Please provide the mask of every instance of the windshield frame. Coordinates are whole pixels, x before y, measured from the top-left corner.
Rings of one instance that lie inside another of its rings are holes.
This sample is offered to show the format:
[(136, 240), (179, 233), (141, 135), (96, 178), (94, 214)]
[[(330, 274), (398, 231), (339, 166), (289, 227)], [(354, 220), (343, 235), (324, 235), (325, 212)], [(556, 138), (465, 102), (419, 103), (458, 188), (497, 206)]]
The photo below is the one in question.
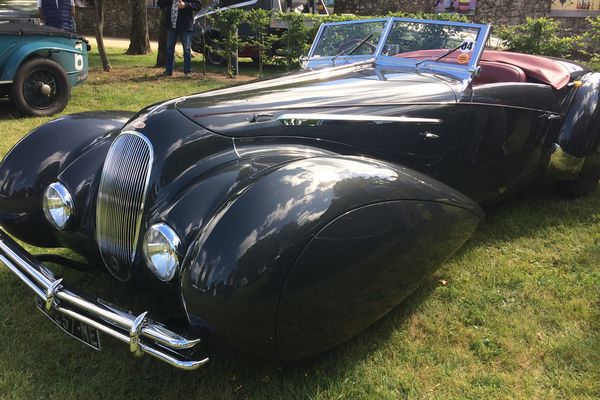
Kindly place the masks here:
[[(305, 62), (305, 67), (312, 68), (354, 63), (362, 61), (372, 60), (377, 64), (389, 66), (399, 66), (412, 67), (418, 70), (439, 70), (461, 75), (466, 73), (470, 75), (476, 71), (491, 30), (491, 25), (439, 20), (420, 19), (395, 17), (377, 18), (328, 23), (321, 24), (319, 28)], [(427, 60), (418, 66), (416, 64), (424, 59), (416, 59), (383, 55), (382, 53), (391, 31), (396, 22), (444, 25), (480, 29), (473, 50), (473, 55), (467, 64), (455, 64), (434, 60), (436, 59)], [(326, 28), (330, 26), (337, 26), (370, 22), (386, 22), (374, 54), (370, 55), (341, 55), (337, 57), (331, 56), (313, 56)]]

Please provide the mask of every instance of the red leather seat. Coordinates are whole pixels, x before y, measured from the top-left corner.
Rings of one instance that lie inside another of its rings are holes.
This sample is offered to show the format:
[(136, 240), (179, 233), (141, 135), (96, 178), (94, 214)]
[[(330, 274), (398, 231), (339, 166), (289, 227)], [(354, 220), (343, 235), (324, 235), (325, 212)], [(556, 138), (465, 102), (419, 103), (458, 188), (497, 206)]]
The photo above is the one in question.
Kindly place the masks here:
[[(541, 56), (501, 51), (485, 50), (482, 55), (479, 66), (495, 64), (486, 71), (482, 67), (482, 76), (474, 84), (479, 84), (497, 82), (527, 82), (525, 81), (547, 84), (558, 90), (566, 86), (570, 79), (570, 71), (562, 64), (559, 61)], [(431, 49), (402, 53), (394, 56), (399, 57), (419, 59), (423, 60), (439, 56), (448, 51), (445, 49)], [(446, 62), (456, 63), (456, 54), (452, 54), (446, 58)], [(525, 80), (522, 80), (522, 73), (525, 73)]]
[(480, 76), (475, 78), (473, 82), (474, 85), (478, 85), (505, 82), (526, 82), (527, 78), (525, 72), (520, 68), (514, 65), (490, 61), (481, 61), (480, 63), (481, 71)]

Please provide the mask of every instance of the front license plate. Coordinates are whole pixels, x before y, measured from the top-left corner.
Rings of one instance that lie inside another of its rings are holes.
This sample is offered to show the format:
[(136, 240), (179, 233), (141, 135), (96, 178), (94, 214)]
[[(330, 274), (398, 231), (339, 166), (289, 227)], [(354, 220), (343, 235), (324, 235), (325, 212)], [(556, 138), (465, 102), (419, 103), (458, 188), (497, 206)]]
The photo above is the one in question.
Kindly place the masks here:
[(60, 328), (68, 334), (96, 350), (100, 350), (101, 348), (99, 331), (96, 329), (82, 322), (65, 315), (53, 309), (49, 312), (45, 309), (43, 301), (38, 297), (36, 297), (36, 305), (38, 309), (50, 319)]

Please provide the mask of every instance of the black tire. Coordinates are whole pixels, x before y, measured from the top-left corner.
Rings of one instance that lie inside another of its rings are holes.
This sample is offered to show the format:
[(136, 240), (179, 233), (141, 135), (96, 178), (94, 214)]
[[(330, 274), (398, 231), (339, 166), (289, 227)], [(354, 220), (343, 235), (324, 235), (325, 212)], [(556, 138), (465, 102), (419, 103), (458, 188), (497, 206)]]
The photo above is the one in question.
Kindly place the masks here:
[(575, 180), (569, 181), (555, 181), (555, 184), (559, 193), (563, 196), (569, 198), (575, 198), (582, 197), (586, 196), (590, 194), (597, 188), (600, 178), (600, 174), (598, 172), (595, 176), (583, 178), (579, 178)]
[[(11, 87), (10, 96), (12, 101), (18, 110), (25, 115), (40, 116), (48, 116), (62, 111), (66, 106), (70, 98), (70, 87), (66, 73), (58, 63), (47, 59), (39, 58), (35, 58), (27, 61), (22, 64), (17, 71)], [(49, 94), (44, 94), (42, 90), (42, 85), (48, 85), (44, 89), (49, 90)]]
[(204, 54), (205, 59), (208, 65), (212, 65), (219, 66), (223, 66), (227, 64), (227, 59), (214, 50), (222, 51), (222, 46), (218, 37), (209, 37), (207, 39), (206, 54)]

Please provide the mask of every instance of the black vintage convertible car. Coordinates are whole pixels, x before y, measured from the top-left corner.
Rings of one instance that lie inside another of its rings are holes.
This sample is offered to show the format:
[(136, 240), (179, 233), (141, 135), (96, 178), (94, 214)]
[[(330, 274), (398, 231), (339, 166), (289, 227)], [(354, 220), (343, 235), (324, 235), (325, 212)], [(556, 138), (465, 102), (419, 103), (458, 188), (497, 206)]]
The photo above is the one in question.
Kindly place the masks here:
[[(0, 222), (5, 232), (0, 235), (0, 260), (36, 294), (40, 309), (85, 343), (99, 348), (99, 335), (106, 334), (128, 344), (134, 355), (148, 354), (183, 369), (195, 369), (209, 359), (193, 351), (201, 338), (214, 337), (249, 353), (292, 361), (320, 353), (358, 334), (395, 306), (468, 240), (485, 215), (479, 205), (497, 202), (520, 191), (545, 173), (568, 195), (583, 195), (595, 189), (599, 178), (600, 109), (599, 104), (600, 75), (568, 61), (484, 50), (490, 27), (486, 25), (393, 18), (322, 25), (305, 64), (305, 70), (278, 78), (171, 100), (151, 106), (134, 115), (122, 112), (97, 112), (72, 115), (42, 125), (19, 142), (3, 160), (0, 169)], [(106, 269), (118, 280), (152, 288), (159, 286), (179, 304), (189, 326), (186, 334), (150, 319), (147, 313), (133, 314), (107, 302), (78, 294), (7, 235), (38, 246), (69, 248)]]

